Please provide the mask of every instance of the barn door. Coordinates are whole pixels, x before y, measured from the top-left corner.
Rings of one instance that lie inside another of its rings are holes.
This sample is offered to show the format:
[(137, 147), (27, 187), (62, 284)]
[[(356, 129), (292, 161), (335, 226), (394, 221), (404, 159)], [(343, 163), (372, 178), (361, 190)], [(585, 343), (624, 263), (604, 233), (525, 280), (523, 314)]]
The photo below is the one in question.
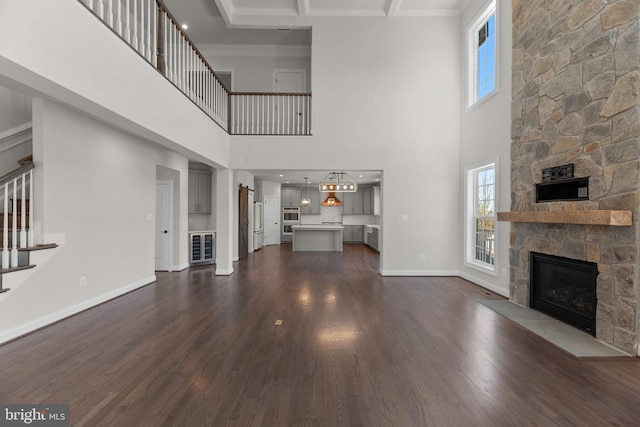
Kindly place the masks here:
[(238, 258), (241, 259), (248, 255), (249, 231), (249, 188), (241, 185), (239, 188), (239, 226), (238, 249)]

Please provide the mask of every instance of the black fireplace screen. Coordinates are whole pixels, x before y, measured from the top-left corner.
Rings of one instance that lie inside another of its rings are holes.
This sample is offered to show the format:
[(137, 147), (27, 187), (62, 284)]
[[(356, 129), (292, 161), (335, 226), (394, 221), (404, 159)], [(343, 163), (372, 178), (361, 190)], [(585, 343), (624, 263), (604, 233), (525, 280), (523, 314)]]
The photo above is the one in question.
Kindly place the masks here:
[(538, 253), (531, 252), (530, 306), (533, 308), (590, 333), (595, 336), (597, 294), (596, 293), (597, 265), (593, 263)]

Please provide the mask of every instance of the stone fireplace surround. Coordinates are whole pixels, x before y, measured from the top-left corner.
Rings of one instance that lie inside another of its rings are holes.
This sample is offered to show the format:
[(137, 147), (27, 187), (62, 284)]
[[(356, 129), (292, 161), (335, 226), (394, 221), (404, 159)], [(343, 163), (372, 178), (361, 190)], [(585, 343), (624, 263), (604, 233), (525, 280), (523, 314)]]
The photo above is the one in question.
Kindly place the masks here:
[[(529, 259), (531, 251), (597, 263), (598, 270), (597, 287), (596, 338), (630, 354), (637, 355), (638, 333), (638, 250), (640, 234), (638, 230), (640, 114), (639, 100), (640, 76), (639, 20), (640, 4), (637, 0), (513, 0), (511, 191), (511, 213), (536, 212), (566, 212), (615, 210), (629, 211), (633, 219), (631, 225), (616, 226), (612, 225), (532, 222), (512, 222), (510, 238), (510, 301), (529, 307)], [(574, 162), (576, 177), (589, 177), (589, 201), (535, 203), (535, 184), (542, 181), (542, 169)]]

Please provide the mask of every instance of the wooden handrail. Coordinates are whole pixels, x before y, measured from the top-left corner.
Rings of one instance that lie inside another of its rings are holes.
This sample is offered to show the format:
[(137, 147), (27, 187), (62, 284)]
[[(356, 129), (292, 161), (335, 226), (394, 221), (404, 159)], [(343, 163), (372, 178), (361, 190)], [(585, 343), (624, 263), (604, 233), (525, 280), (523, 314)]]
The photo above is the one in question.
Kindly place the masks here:
[(10, 181), (20, 176), (24, 173), (27, 172), (35, 167), (32, 161), (31, 163), (27, 163), (8, 173), (0, 177), (0, 186), (1, 186)]
[(156, 0), (159, 8), (167, 15), (181, 35), (182, 35), (197, 55), (202, 61), (208, 70), (213, 74), (216, 79), (221, 85), (228, 94), (230, 91), (224, 84), (217, 74), (210, 65), (203, 55), (183, 29), (179, 23), (164, 4), (163, 0)]

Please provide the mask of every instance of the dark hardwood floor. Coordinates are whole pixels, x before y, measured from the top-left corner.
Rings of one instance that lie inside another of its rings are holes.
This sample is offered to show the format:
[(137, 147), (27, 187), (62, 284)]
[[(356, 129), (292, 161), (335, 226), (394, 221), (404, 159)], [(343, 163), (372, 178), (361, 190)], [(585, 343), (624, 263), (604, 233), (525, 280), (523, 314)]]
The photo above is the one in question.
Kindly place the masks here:
[(344, 253), (291, 253), (289, 245), (266, 247), (235, 264), (235, 273), (228, 277), (214, 277), (212, 267), (197, 267), (178, 273), (161, 273), (153, 284), (0, 347), (0, 403), (69, 403), (72, 425), (139, 426), (514, 426), (524, 425), (551, 426), (631, 426), (640, 424), (640, 359), (581, 360), (569, 355), (475, 301), (500, 297), (459, 278), (379, 277), (379, 255), (362, 245), (346, 245)]

